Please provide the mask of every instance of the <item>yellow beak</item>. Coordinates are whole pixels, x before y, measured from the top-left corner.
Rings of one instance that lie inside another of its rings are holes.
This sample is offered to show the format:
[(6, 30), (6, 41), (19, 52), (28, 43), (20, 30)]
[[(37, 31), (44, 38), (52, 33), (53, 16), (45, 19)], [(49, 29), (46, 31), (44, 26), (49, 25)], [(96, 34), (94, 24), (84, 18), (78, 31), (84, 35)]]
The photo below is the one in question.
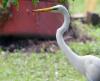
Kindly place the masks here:
[(52, 10), (53, 8), (52, 7), (47, 7), (49, 8), (38, 9), (32, 11), (34, 12), (48, 12)]

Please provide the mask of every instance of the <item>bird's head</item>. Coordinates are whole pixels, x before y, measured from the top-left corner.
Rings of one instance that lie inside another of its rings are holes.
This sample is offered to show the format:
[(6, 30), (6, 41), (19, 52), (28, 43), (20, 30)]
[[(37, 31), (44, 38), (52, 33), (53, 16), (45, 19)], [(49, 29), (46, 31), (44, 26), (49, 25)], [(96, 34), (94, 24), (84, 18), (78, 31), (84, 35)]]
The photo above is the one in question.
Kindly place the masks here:
[(59, 13), (64, 12), (64, 9), (67, 9), (62, 5), (58, 5), (54, 6), (46, 8), (38, 9), (32, 11), (34, 12), (50, 12)]

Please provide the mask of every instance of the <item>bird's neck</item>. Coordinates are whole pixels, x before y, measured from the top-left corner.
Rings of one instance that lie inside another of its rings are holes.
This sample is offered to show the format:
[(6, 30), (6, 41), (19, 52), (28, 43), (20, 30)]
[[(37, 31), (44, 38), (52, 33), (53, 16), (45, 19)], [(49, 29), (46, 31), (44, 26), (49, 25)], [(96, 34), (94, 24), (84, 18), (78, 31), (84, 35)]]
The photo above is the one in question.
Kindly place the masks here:
[(79, 59), (80, 59), (78, 55), (75, 54), (65, 42), (63, 38), (63, 35), (66, 30), (67, 32), (70, 22), (70, 17), (67, 10), (66, 10), (62, 13), (64, 16), (64, 22), (62, 26), (57, 30), (56, 36), (57, 42), (60, 48), (64, 53), (67, 57), (69, 61), (72, 65), (74, 65), (75, 68), (78, 68), (79, 67), (78, 62), (79, 64)]

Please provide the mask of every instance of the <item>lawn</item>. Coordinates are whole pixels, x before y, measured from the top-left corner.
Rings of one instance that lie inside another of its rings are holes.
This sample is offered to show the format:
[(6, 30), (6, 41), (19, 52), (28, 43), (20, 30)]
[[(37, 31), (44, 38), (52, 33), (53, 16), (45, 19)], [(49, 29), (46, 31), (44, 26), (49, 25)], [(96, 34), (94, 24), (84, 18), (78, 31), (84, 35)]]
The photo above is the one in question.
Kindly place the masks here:
[(84, 81), (84, 78), (77, 72), (73, 69), (73, 68), (67, 61), (63, 54), (60, 51), (55, 54), (49, 53), (42, 53), (38, 54), (34, 53), (33, 54), (28, 56), (24, 54), (21, 54), (21, 52), (15, 53), (13, 53), (7, 56), (5, 54), (1, 54), (0, 57), (0, 81), (70, 81), (68, 80), (72, 81), (76, 81), (78, 80), (80, 81)]
[[(9, 53), (9, 54), (0, 50), (0, 81), (85, 81), (85, 78), (78, 73), (69, 63), (67, 59), (65, 57), (63, 53), (59, 50), (54, 54), (52, 53), (34, 53), (34, 51), (30, 54), (25, 54), (19, 51), (15, 53)], [(69, 44), (73, 51), (74, 51), (80, 55), (86, 55), (91, 54), (100, 57), (100, 28), (99, 26), (95, 26), (79, 24), (79, 27), (83, 27), (87, 28), (85, 30), (89, 36), (90, 36), (95, 40), (89, 41), (86, 42), (86, 43), (74, 41), (73, 42), (69, 42)], [(72, 4), (75, 4), (71, 7), (75, 8), (73, 12), (75, 12), (79, 10), (80, 12), (83, 11), (83, 7), (84, 5), (82, 3), (83, 3), (83, 0), (75, 0), (75, 3)], [(99, 12), (99, 10), (96, 9), (97, 12)], [(98, 9), (99, 9), (98, 5), (97, 4)], [(75, 6), (76, 4), (76, 7), (72, 7)], [(82, 7), (77, 7), (80, 6)], [(80, 4), (78, 3), (80, 2)]]

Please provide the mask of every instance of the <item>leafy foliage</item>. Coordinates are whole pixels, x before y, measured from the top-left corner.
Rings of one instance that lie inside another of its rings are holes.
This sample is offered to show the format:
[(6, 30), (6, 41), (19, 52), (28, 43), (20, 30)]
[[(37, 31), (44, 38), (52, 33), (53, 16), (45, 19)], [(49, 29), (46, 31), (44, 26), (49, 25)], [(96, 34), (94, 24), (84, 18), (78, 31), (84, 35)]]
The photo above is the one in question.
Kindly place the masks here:
[(19, 5), (19, 1), (17, 0), (13, 0), (13, 3), (18, 9)]
[(40, 1), (38, 0), (32, 0), (33, 5), (34, 4), (36, 4)]
[(4, 8), (8, 7), (7, 6), (8, 0), (3, 0), (2, 3)]
[[(19, 0), (11, 0), (13, 1), (6, 0), (2, 0), (3, 7), (6, 8), (7, 8), (7, 4), (10, 3), (10, 2), (18, 8), (19, 4)], [(32, 0), (33, 5), (34, 4), (36, 4), (40, 1), (38, 0)]]
[(11, 3), (17, 7), (18, 7), (19, 3), (19, 0), (11, 0), (13, 1), (6, 0), (2, 0), (2, 2), (3, 8), (7, 8), (8, 4), (8, 3), (12, 2)]
[[(19, 1), (19, 0), (13, 0), (11, 1), (18, 9)], [(3, 4), (3, 7), (6, 8), (9, 1), (10, 0), (2, 0)], [(59, 0), (60, 3), (68, 3), (68, 0)], [(39, 0), (32, 0), (32, 3), (35, 4), (39, 3)], [(75, 0), (73, 0), (73, 1), (74, 1)]]

